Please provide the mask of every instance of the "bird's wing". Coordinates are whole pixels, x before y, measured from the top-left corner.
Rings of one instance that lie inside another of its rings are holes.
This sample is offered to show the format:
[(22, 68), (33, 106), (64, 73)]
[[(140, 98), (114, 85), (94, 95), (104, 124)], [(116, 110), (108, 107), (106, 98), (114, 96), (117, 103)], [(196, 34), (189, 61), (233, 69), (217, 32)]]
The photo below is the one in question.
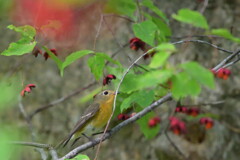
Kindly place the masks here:
[(86, 123), (94, 117), (99, 110), (100, 108), (100, 104), (96, 103), (94, 104), (93, 104), (88, 108), (86, 110), (83, 115), (83, 117), (82, 115), (79, 121), (78, 121), (73, 129), (67, 137), (67, 138), (62, 141), (58, 146), (63, 144), (63, 147), (67, 145), (67, 144), (71, 138), (75, 133), (83, 128)]

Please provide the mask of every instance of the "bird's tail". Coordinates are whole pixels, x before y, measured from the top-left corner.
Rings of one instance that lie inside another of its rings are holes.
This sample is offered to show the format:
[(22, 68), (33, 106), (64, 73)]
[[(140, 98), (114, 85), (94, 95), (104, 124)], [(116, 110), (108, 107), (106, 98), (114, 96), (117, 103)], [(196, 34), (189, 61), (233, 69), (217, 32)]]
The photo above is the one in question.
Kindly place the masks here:
[(65, 147), (67, 145), (70, 140), (72, 136), (73, 135), (69, 135), (69, 136), (62, 140), (55, 148), (56, 149), (60, 149), (58, 148), (62, 146), (63, 147)]

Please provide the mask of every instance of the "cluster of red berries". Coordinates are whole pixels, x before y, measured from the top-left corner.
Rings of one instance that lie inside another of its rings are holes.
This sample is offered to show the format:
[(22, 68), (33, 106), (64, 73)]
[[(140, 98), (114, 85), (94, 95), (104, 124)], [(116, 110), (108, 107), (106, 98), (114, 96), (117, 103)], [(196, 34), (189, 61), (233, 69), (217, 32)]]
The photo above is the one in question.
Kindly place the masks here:
[(25, 96), (25, 92), (31, 93), (30, 92), (33, 90), (31, 89), (36, 87), (36, 85), (34, 84), (30, 84), (26, 85), (26, 86), (21, 92), (21, 96), (25, 97), (23, 96)]
[(160, 117), (156, 117), (158, 116), (154, 117), (150, 119), (149, 118), (148, 125), (150, 128), (157, 126), (161, 121)]
[(140, 49), (143, 51), (145, 51), (145, 42), (144, 42), (140, 39), (135, 37), (135, 38), (130, 39), (129, 44), (130, 42), (130, 48), (133, 50), (138, 51)]
[[(133, 50), (138, 51), (140, 49), (145, 52), (147, 51), (145, 42), (144, 42), (140, 39), (135, 37), (131, 39), (130, 38), (129, 44), (130, 42), (130, 48)], [(150, 57), (153, 57), (156, 52), (154, 51), (153, 51), (149, 53), (144, 56), (143, 58), (146, 59)]]
[(116, 76), (112, 74), (107, 75), (105, 78), (104, 76), (103, 82), (103, 86), (110, 84), (112, 79), (116, 79)]
[(169, 118), (170, 122), (170, 128), (169, 128), (174, 134), (179, 135), (186, 133), (186, 126), (184, 122), (175, 117), (171, 117)]
[(186, 114), (194, 117), (198, 116), (200, 112), (199, 108), (194, 107), (190, 108), (189, 108), (182, 106), (177, 106), (175, 110), (175, 112), (181, 113), (185, 113)]
[[(42, 51), (40, 49), (36, 48), (35, 47), (32, 53), (36, 58), (39, 54), (43, 56), (45, 59), (46, 60), (50, 57), (47, 52), (44, 52), (42, 55)], [(56, 50), (57, 49), (50, 49), (50, 50), (54, 55), (58, 56), (58, 54)]]
[(229, 69), (223, 68), (221, 68), (217, 71), (215, 71), (211, 70), (215, 76), (222, 79), (227, 80), (231, 74), (231, 71)]
[(129, 119), (129, 118), (134, 116), (136, 113), (134, 112), (135, 113), (127, 114), (119, 114), (117, 117), (118, 120), (122, 120), (123, 121)]
[(211, 118), (207, 117), (202, 117), (199, 121), (199, 122), (201, 125), (205, 125), (205, 129), (210, 129), (214, 126), (214, 122)]

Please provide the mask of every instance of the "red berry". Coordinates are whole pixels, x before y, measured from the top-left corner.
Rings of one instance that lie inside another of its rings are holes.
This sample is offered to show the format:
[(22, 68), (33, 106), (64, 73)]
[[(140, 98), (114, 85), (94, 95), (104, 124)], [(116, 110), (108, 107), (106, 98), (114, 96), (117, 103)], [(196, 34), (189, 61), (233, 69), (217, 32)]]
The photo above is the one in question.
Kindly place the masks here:
[(31, 89), (36, 87), (36, 85), (34, 84), (27, 84), (29, 85), (25, 85), (27, 86), (22, 90), (20, 94), (22, 95), (20, 96), (25, 96), (25, 92), (31, 93), (30, 92), (33, 90)]
[(196, 108), (192, 107), (194, 108), (190, 108), (187, 110), (187, 114), (193, 116), (194, 117), (198, 116), (199, 112), (200, 112), (199, 108)]
[(112, 74), (110, 74), (106, 76), (103, 80), (103, 84), (104, 86), (108, 84), (110, 84), (110, 83), (112, 79), (116, 79), (116, 76)]
[(225, 80), (229, 78), (228, 77), (231, 75), (231, 71), (228, 69), (224, 68), (220, 68), (216, 73), (215, 71), (215, 74), (217, 77)]
[(36, 57), (39, 55), (37, 54), (42, 54), (42, 51), (39, 49), (35, 47), (33, 51), (32, 50), (32, 54)]
[(157, 124), (155, 120), (154, 119), (150, 119), (148, 122), (148, 125), (151, 129), (151, 127), (155, 127)]
[(187, 108), (183, 106), (177, 106), (175, 110), (175, 112), (186, 113), (188, 112), (188, 108)]
[(131, 117), (125, 114), (120, 114), (117, 116), (118, 120), (125, 120)]
[(130, 39), (129, 44), (130, 42), (130, 48), (133, 50), (138, 51), (136, 50), (140, 49), (144, 51), (145, 49), (145, 42), (144, 42), (140, 39), (135, 37), (135, 38)]
[[(50, 50), (54, 55), (58, 56), (58, 54), (56, 50), (57, 49), (50, 49)], [(46, 51), (43, 55), (46, 61), (49, 57), (50, 57)]]
[(200, 124), (205, 125), (206, 130), (207, 129), (211, 129), (213, 127), (214, 123), (215, 122), (211, 119), (212, 118), (204, 117), (199, 120)]
[(186, 133), (186, 127), (184, 122), (175, 117), (171, 117), (169, 118), (170, 122), (170, 129), (174, 134), (178, 135)]
[(161, 121), (160, 117), (154, 117), (153, 119), (156, 123), (160, 123)]

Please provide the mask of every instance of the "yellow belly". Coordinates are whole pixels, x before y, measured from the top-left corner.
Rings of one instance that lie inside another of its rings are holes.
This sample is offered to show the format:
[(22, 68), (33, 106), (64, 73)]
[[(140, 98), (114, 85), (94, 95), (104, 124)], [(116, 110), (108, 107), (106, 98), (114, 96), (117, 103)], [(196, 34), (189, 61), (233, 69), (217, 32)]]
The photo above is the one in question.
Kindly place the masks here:
[(95, 128), (102, 128), (105, 124), (106, 126), (106, 124), (110, 117), (112, 113), (112, 100), (111, 103), (107, 103), (103, 105), (100, 105), (100, 109), (96, 116), (93, 118), (92, 122), (92, 126)]

